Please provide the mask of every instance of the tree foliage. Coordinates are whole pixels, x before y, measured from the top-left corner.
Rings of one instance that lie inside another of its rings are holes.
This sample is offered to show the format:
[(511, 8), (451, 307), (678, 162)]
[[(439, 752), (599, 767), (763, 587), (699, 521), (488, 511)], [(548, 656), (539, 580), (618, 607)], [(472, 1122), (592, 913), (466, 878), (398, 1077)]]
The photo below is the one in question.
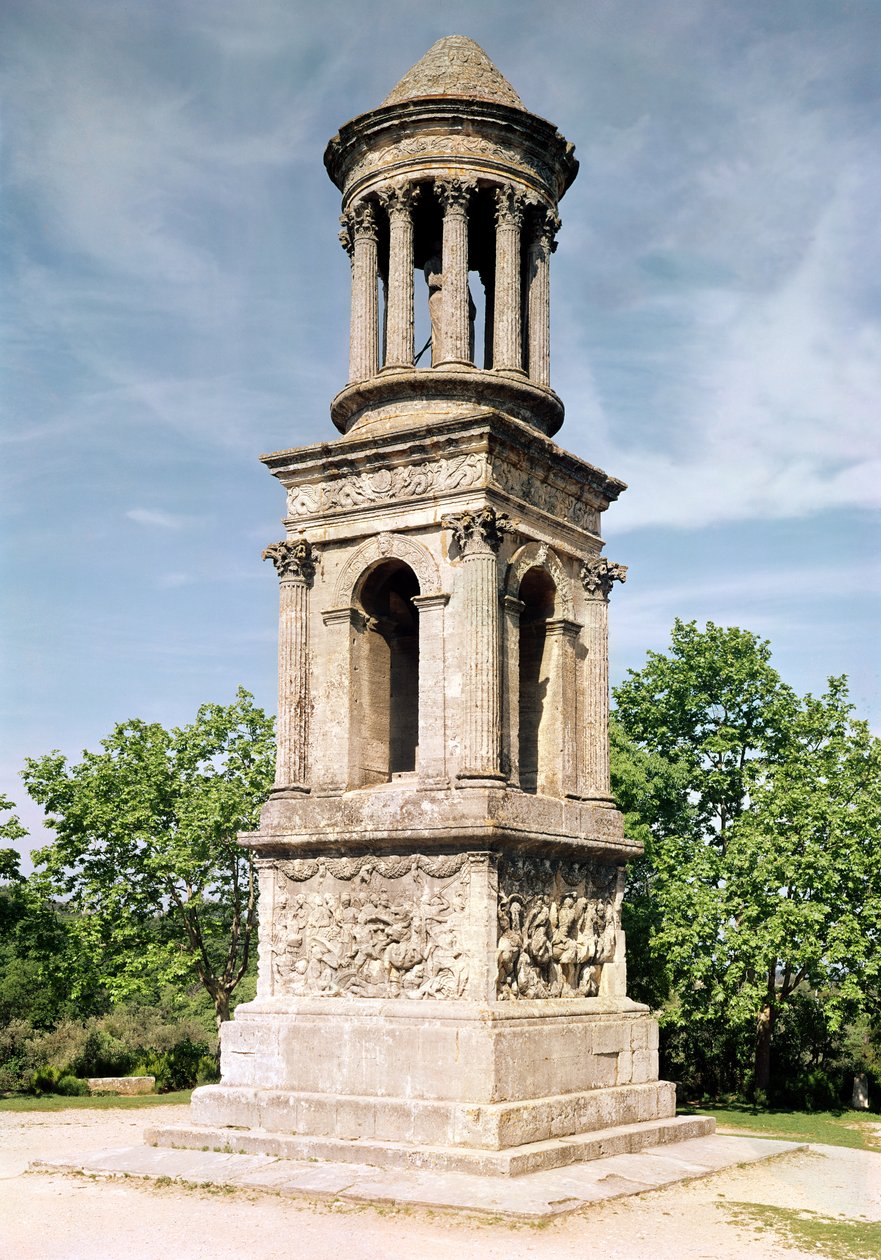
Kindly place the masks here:
[[(194, 971), (212, 999), (218, 1023), (229, 1017), (230, 997), (248, 969), (256, 925), (256, 882), (251, 854), (236, 843), (236, 833), (254, 826), (272, 783), (274, 760), (273, 723), (241, 688), (232, 705), (202, 705), (193, 724), (166, 731), (160, 724), (135, 720), (116, 726), (97, 752), (85, 752), (80, 763), (72, 765), (58, 752), (27, 761), (23, 776), (31, 796), (43, 806), (56, 839), (35, 854), (36, 881), (47, 893), (63, 899), (79, 942), (79, 958), (100, 958), (105, 982), (114, 1000), (141, 997), (144, 977), (163, 983), (180, 983)], [(71, 976), (74, 992), (85, 977)]]
[(754, 1082), (761, 1091), (770, 1086), (772, 1036), (781, 1011), (797, 992), (823, 993), (822, 1012), (830, 1031), (870, 1006), (878, 992), (881, 921), (881, 851), (876, 841), (881, 814), (881, 745), (852, 714), (845, 679), (830, 679), (824, 696), (799, 698), (770, 666), (770, 645), (744, 630), (676, 621), (668, 654), (654, 653), (616, 689), (615, 785), (632, 833), (647, 845), (631, 891), (630, 923), (645, 996), (656, 1003), (666, 997), (670, 1021), (730, 1027), (749, 1020), (755, 1035)]

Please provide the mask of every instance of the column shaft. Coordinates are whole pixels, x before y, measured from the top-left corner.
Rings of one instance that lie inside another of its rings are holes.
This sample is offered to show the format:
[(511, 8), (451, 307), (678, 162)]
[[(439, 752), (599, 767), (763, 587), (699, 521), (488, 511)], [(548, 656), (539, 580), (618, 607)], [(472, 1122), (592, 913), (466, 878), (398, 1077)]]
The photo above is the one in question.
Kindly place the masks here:
[(378, 272), (377, 233), (374, 209), (370, 203), (359, 203), (351, 213), (351, 229), (354, 246), (352, 272), (352, 292), (350, 346), (350, 381), (359, 381), (375, 376), (378, 370), (378, 301), (377, 286)]
[(583, 789), (587, 796), (609, 797), (611, 792), (609, 759), (608, 596), (614, 581), (626, 581), (627, 568), (599, 556), (590, 556), (581, 565), (581, 578), (587, 597), (585, 604), (585, 643), (586, 653), (583, 697), (585, 718), (584, 726)]
[(442, 299), (443, 342), (440, 361), (451, 363), (469, 363), (470, 330), (468, 282), (468, 202), (472, 186), (457, 180), (441, 181), (437, 186), (438, 195), (444, 208), (442, 247), (443, 284)]
[(545, 210), (535, 221), (528, 251), (528, 285), (527, 308), (528, 350), (528, 374), (533, 381), (546, 387), (550, 387), (550, 256), (554, 247), (553, 236), (559, 221)]
[(314, 553), (308, 541), (301, 537), (274, 544), (264, 550), (263, 559), (272, 559), (280, 580), (280, 600), (278, 654), (278, 709), (275, 789), (308, 790), (309, 691), (308, 648), (308, 591), (315, 572)]
[(404, 186), (387, 189), (380, 197), (389, 214), (389, 266), (386, 311), (386, 339), (385, 366), (413, 366), (414, 357), (414, 283), (412, 206), (418, 191)]
[(280, 610), (278, 656), (279, 676), (276, 773), (275, 787), (304, 787), (307, 778), (306, 769), (308, 700), (307, 693), (308, 676), (307, 671), (308, 649), (307, 603), (308, 589), (304, 578), (283, 578), (280, 584)]
[(469, 777), (499, 777), (500, 771), (499, 607), (499, 599), (496, 556), (492, 551), (463, 556), (462, 573), (465, 599), (463, 656), (465, 671), (463, 681), (462, 775)]
[(520, 690), (520, 618), (525, 605), (520, 600), (509, 595), (504, 597), (504, 639), (503, 660), (504, 682), (502, 701), (502, 727), (503, 733), (502, 768), (512, 786), (519, 786)]
[(494, 303), (493, 368), (522, 371), (521, 302), (521, 273), (520, 240), (524, 201), (522, 196), (509, 187), (496, 190), (496, 257)]

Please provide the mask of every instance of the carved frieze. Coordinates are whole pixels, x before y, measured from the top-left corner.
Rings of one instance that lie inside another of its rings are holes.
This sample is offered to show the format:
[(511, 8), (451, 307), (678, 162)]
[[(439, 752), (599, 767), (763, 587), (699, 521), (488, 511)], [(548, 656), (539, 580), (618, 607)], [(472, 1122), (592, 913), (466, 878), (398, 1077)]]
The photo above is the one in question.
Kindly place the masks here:
[(404, 856), (297, 859), (279, 862), (276, 867), (271, 936), (271, 963), (274, 993), (285, 996), (436, 999), (456, 999), (464, 996), (469, 975), (465, 943), (470, 873), (467, 855)]
[(292, 517), (305, 517), (336, 511), (465, 489), (480, 484), (486, 473), (486, 462), (480, 454), (469, 453), (447, 459), (374, 470), (313, 485), (294, 486), (288, 492), (288, 514)]
[(526, 150), (496, 143), (485, 137), (460, 132), (453, 136), (432, 131), (413, 137), (407, 137), (387, 147), (376, 149), (360, 158), (357, 172), (362, 177), (372, 171), (388, 169), (400, 164), (412, 164), (414, 160), (423, 159), (436, 163), (439, 158), (447, 157), (451, 159), (466, 157), (478, 159), (482, 166), (503, 167), (507, 170), (513, 165), (522, 168), (524, 174), (535, 178), (549, 190), (555, 188), (557, 179), (553, 166), (541, 158), (536, 150)]
[(568, 521), (577, 527), (595, 533), (599, 532), (599, 512), (595, 505), (578, 497), (580, 486), (569, 489), (549, 484), (536, 478), (532, 468), (518, 468), (507, 462), (497, 461), (492, 464), (492, 479), (499, 489), (551, 515)]
[(522, 856), (502, 857), (499, 868), (498, 903), (497, 995), (499, 1000), (592, 997), (598, 993), (602, 964), (614, 960), (618, 927), (619, 877), (618, 867), (605, 863)]

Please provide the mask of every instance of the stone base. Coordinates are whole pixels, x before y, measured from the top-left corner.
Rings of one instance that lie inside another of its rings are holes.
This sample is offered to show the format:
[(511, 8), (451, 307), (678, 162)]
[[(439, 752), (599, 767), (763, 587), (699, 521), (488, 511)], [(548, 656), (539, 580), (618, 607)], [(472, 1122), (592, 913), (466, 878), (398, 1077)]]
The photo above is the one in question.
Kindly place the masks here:
[(251, 1193), (262, 1191), (278, 1195), (329, 1199), (362, 1207), (368, 1204), (449, 1209), (538, 1223), (598, 1203), (703, 1176), (746, 1163), (762, 1161), (805, 1149), (792, 1143), (715, 1134), (646, 1148), (641, 1152), (615, 1155), (516, 1177), (454, 1172), (440, 1174), (432, 1168), (385, 1169), (352, 1163), (284, 1159), (264, 1154), (229, 1154), (212, 1150), (159, 1148), (149, 1145), (51, 1157), (30, 1166), (33, 1172), (81, 1170), (91, 1176), (160, 1178), (192, 1185), (215, 1185)]
[(222, 1083), (195, 1090), (192, 1102), (193, 1127), (156, 1130), (150, 1140), (165, 1145), (222, 1149), (288, 1158), (351, 1161), (385, 1167), (425, 1167), (511, 1176), (711, 1133), (712, 1120), (675, 1120), (675, 1087), (657, 1079), (657, 1025), (645, 1008), (624, 998), (478, 1003), (287, 998), (262, 1000), (241, 1007), (222, 1033)]
[(504, 1150), (490, 1150), (461, 1147), (418, 1145), (403, 1142), (286, 1135), (257, 1128), (246, 1129), (199, 1126), (158, 1127), (144, 1132), (148, 1145), (243, 1154), (261, 1154), (289, 1160), (317, 1160), (394, 1169), (430, 1169), (440, 1173), (457, 1172), (496, 1176), (517, 1176), (616, 1155), (635, 1153), (658, 1145), (711, 1135), (716, 1125), (711, 1117), (672, 1117), (524, 1144)]

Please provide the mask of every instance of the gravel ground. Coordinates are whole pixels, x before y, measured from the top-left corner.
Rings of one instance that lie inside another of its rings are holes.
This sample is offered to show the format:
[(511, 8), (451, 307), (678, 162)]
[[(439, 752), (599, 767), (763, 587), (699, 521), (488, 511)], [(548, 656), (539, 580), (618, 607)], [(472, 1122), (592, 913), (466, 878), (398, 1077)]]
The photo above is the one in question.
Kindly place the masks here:
[(242, 1191), (215, 1191), (138, 1181), (27, 1172), (31, 1159), (138, 1143), (145, 1126), (186, 1121), (186, 1106), (126, 1111), (0, 1112), (0, 1256), (5, 1260), (229, 1260), (325, 1260), (387, 1260), (398, 1257), (438, 1260), (544, 1257), (567, 1260), (600, 1254), (604, 1260), (776, 1260), (816, 1259), (820, 1253), (795, 1250), (772, 1234), (734, 1223), (730, 1204), (752, 1203), (811, 1210), (829, 1216), (881, 1220), (881, 1154), (820, 1145), (757, 1165), (736, 1168), (702, 1179), (592, 1207), (542, 1226), (514, 1225), (416, 1209), (394, 1210), (349, 1206)]

